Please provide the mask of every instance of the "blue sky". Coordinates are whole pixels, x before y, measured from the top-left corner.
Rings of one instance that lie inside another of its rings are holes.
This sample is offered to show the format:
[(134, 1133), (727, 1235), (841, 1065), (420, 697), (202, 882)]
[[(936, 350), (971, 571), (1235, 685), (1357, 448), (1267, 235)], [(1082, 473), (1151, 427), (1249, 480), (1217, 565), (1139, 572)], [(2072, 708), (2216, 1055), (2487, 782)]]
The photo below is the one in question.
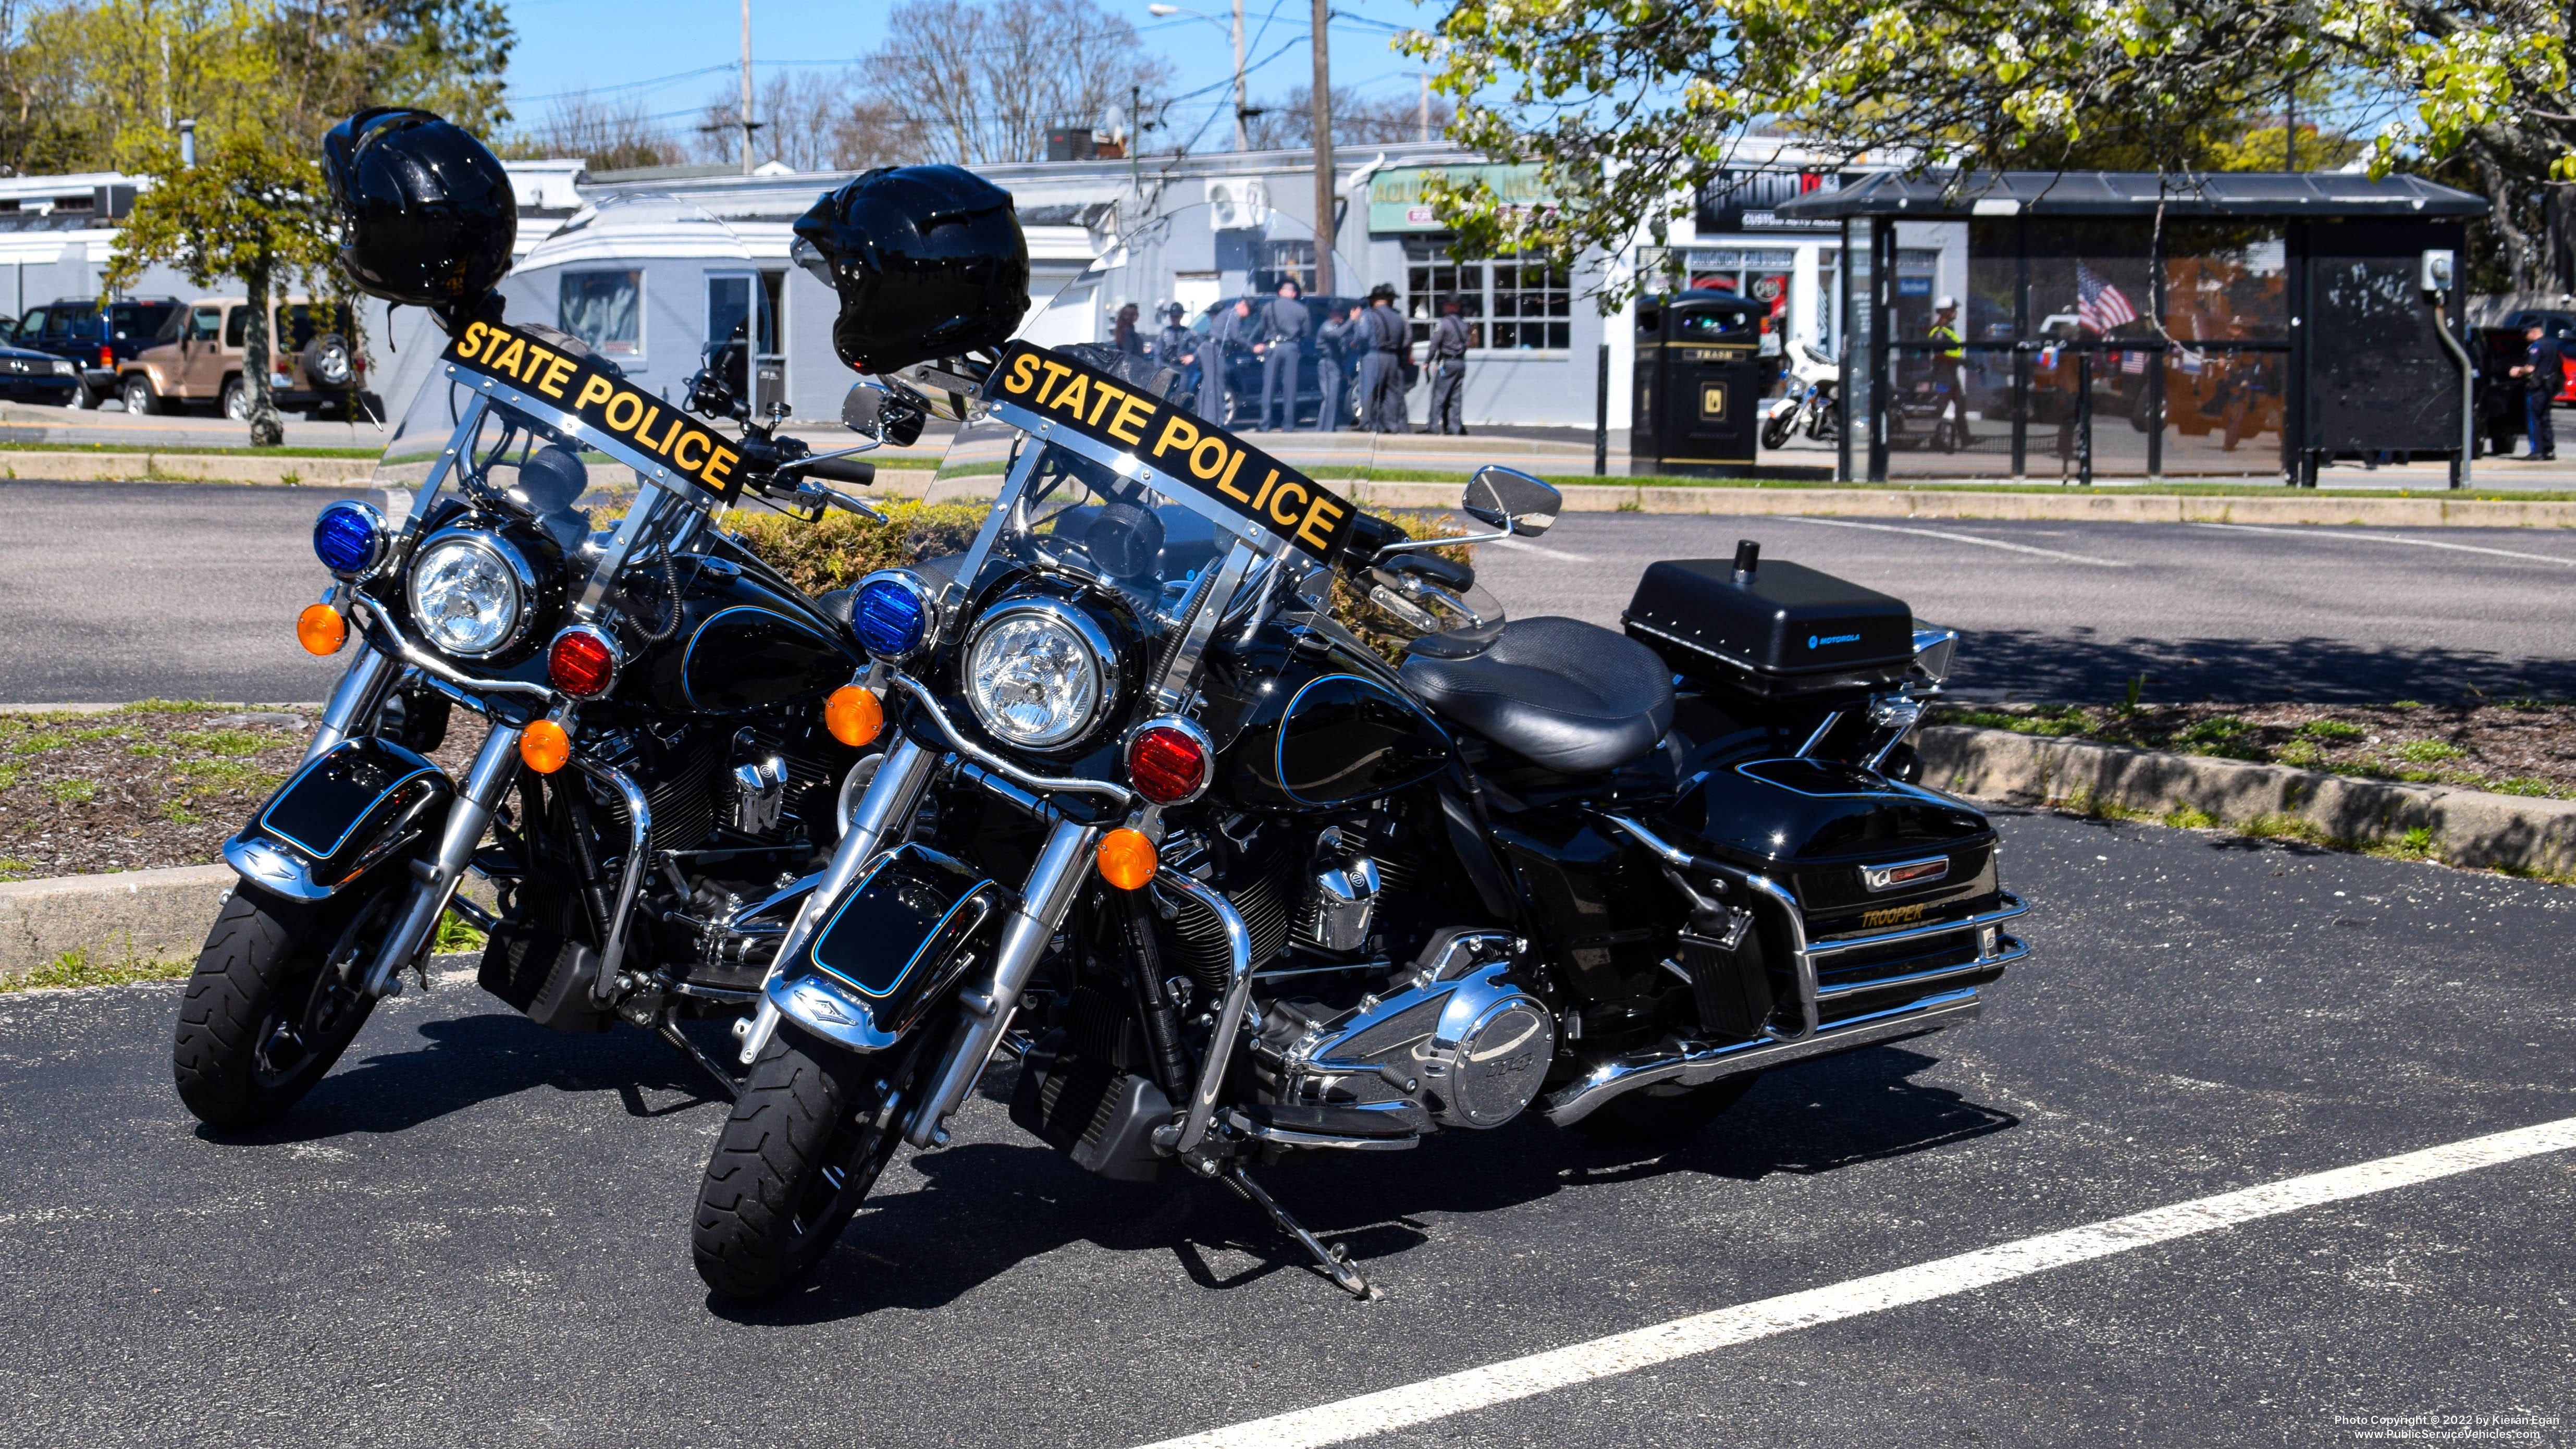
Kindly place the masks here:
[[(716, 0), (626, 0), (608, 7), (595, 0), (510, 0), (509, 12), (520, 37), (509, 69), (513, 109), (526, 122), (544, 115), (550, 94), (585, 88), (604, 97), (638, 97), (648, 113), (693, 112), (721, 89), (730, 89), (739, 50), (739, 4)], [(755, 74), (778, 68), (857, 59), (883, 43), (888, 5), (882, 0), (753, 0)], [(1330, 33), (1335, 84), (1362, 87), (1369, 96), (1416, 94), (1418, 67), (1388, 50), (1389, 26), (1428, 25), (1439, 9), (1407, 0), (1342, 0)], [(1232, 47), (1227, 29), (1185, 17), (1154, 19), (1143, 0), (1102, 0), (1137, 25), (1142, 41), (1173, 65), (1182, 92), (1216, 88), (1174, 114), (1184, 137), (1225, 104)], [(1246, 0), (1247, 55), (1257, 64), (1250, 83), (1255, 104), (1309, 80), (1312, 60), (1301, 38), (1311, 26), (1311, 0)], [(1222, 147), (1228, 125), (1221, 117), (1208, 127), (1198, 150)], [(1226, 21), (1231, 0), (1198, 0), (1190, 6)], [(687, 73), (722, 66), (722, 73)]]

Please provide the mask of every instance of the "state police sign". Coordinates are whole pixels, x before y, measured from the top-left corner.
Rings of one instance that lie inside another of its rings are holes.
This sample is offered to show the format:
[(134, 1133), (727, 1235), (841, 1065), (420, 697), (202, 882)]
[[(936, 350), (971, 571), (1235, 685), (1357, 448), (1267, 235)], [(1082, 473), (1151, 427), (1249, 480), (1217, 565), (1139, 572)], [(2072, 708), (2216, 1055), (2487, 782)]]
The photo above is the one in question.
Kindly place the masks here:
[(1012, 404), (1132, 457), (1283, 539), (1320, 562), (1330, 563), (1346, 543), (1357, 506), (1219, 427), (1064, 354), (1022, 342), (1011, 345), (981, 394), (988, 401)]
[(554, 343), (514, 328), (477, 321), (460, 331), (442, 356), (447, 361), (563, 407), (583, 422), (666, 462), (677, 473), (729, 503), (740, 489), (741, 480), (733, 475), (740, 456), (710, 425), (600, 368), (559, 351)]

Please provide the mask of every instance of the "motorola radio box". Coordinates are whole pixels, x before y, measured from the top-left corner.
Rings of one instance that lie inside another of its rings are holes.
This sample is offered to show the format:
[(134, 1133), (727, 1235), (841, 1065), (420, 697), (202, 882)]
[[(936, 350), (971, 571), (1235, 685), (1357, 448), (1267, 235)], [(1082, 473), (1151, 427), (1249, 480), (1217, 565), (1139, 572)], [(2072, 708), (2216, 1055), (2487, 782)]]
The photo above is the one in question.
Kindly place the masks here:
[(1761, 560), (1750, 546), (1737, 559), (1665, 560), (1648, 567), (1622, 617), (1627, 634), (1657, 651), (1680, 675), (1700, 683), (1769, 698), (1829, 694), (1889, 687), (1904, 677), (1914, 656), (1911, 608), (1901, 600), (1794, 563)]

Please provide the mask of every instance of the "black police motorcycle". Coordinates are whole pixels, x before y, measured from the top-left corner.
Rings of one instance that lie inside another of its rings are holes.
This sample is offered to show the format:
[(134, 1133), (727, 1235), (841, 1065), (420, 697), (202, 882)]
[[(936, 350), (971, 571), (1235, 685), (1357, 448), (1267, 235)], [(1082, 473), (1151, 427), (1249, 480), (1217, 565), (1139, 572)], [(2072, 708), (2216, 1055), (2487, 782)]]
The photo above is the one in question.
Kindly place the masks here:
[[(1440, 536), (1413, 537), (1194, 411), (1177, 373), (1082, 337), (1105, 297), (1155, 298), (1207, 228), (1179, 224), (1123, 242), (1022, 327), (853, 347), (874, 318), (866, 260), (884, 247), (860, 181), (798, 225), (842, 293), (842, 355), (961, 419), (928, 496), (990, 505), (972, 548), (862, 579), (851, 612), (888, 745), (823, 875), (779, 943), (740, 1052), (749, 1074), (707, 1168), (693, 1226), (697, 1268), (719, 1297), (760, 1298), (809, 1278), (902, 1145), (933, 1149), (997, 1055), (1016, 1059), (1011, 1121), (1106, 1179), (1215, 1178), (1260, 1207), (1345, 1289), (1369, 1292), (1357, 1268), (1302, 1229), (1246, 1172), (1283, 1152), (1407, 1150), (1440, 1129), (1493, 1130), (1529, 1110), (1558, 1125), (1647, 1137), (1706, 1124), (1767, 1068), (1963, 1023), (2023, 946), (2002, 928), (2024, 907), (1998, 885), (1995, 832), (1973, 808), (1916, 785), (1908, 737), (1956, 639), (1918, 626), (1903, 602), (1743, 547), (1733, 559), (1657, 562), (1641, 578), (1621, 633), (1563, 618), (1509, 619)], [(1488, 467), (1465, 490), (1473, 542), (1543, 534), (1561, 500), (1541, 479)], [(1407, 643), (1394, 663), (1335, 618), (1336, 593)], [(964, 238), (947, 255), (967, 277), (976, 263)]]
[[(698, 377), (693, 405), (734, 422), (730, 431), (646, 395), (571, 336), (504, 321), (490, 293), (510, 264), (516, 205), (502, 166), (472, 137), (425, 112), (374, 109), (330, 134), (325, 167), (346, 225), (342, 266), (370, 294), (434, 310), (451, 341), (387, 448), (378, 478), (417, 490), (409, 516), (391, 521), (363, 502), (332, 503), (316, 521), (314, 548), (337, 582), (298, 623), (308, 649), (351, 654), (301, 766), (223, 850), (241, 879), (211, 930), (182, 1004), (173, 1060), (181, 1099), (211, 1127), (250, 1127), (289, 1109), (330, 1067), (404, 970), (422, 968), (441, 917), (449, 912), (489, 931), (480, 984), (549, 1028), (588, 1033), (628, 1020), (691, 1053), (731, 1092), (734, 1077), (688, 1040), (682, 1020), (744, 1013), (877, 756), (862, 725), (823, 708), (865, 663), (847, 630), (847, 595), (809, 598), (716, 525), (719, 504), (758, 501), (806, 516), (859, 505), (823, 485), (870, 481), (868, 462), (810, 450), (750, 414), (738, 348)], [(461, 781), (430, 761), (460, 707), (489, 726)], [(901, 397), (868, 391), (856, 422), (908, 442), (922, 419)], [(985, 207), (1016, 241), (1006, 196), (962, 173), (944, 175), (945, 206)], [(458, 893), (471, 877), (487, 884), (490, 910)]]

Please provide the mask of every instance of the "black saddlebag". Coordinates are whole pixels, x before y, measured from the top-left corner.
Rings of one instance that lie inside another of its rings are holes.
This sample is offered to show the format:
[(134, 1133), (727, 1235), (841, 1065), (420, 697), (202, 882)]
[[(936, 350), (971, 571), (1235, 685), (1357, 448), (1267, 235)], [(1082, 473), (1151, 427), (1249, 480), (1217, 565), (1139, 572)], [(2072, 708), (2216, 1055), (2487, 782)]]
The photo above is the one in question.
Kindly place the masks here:
[(2020, 911), (2020, 903), (1998, 888), (1995, 831), (1981, 814), (1959, 801), (1832, 760), (1773, 758), (1717, 765), (1655, 822), (1668, 839), (1697, 854), (1761, 877), (1780, 888), (1756, 914), (1793, 909), (1797, 920), (1767, 919), (1761, 950), (1772, 974), (1773, 998), (1792, 1015), (1812, 990), (1822, 1027), (1993, 981), (2023, 948), (1994, 926)]
[(1645, 571), (1622, 618), (1627, 633), (1655, 650), (1679, 675), (1700, 685), (1768, 699), (1796, 699), (1887, 690), (1905, 678), (1913, 658), (1913, 617), (1906, 602), (1819, 571), (1784, 561), (1765, 561), (1741, 580), (1729, 559), (1657, 561)]

